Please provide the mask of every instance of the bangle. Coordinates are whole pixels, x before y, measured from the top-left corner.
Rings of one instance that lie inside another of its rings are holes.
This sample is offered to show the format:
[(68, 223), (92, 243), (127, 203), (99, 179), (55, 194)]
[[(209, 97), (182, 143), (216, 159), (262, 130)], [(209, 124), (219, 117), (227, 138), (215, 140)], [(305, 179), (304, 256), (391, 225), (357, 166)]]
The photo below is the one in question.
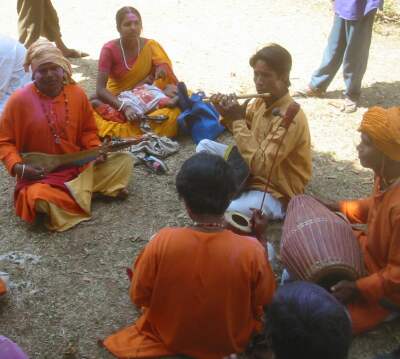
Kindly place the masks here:
[(23, 179), (26, 165), (24, 164), (22, 164), (22, 170), (21, 179)]
[(123, 108), (125, 104), (125, 102), (123, 99), (122, 102), (119, 108), (118, 107), (118, 111), (121, 111)]

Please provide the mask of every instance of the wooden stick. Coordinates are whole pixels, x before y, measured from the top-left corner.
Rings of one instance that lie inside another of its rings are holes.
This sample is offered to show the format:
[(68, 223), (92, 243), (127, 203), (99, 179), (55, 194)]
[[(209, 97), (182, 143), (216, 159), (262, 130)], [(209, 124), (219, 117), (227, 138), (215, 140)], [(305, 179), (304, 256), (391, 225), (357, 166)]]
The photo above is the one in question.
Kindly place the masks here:
[[(269, 97), (272, 95), (269, 93), (262, 93), (260, 94), (254, 94), (238, 95), (237, 94), (236, 99), (243, 99), (260, 98), (264, 98)], [(205, 102), (210, 102), (211, 97), (208, 96), (201, 99)]]

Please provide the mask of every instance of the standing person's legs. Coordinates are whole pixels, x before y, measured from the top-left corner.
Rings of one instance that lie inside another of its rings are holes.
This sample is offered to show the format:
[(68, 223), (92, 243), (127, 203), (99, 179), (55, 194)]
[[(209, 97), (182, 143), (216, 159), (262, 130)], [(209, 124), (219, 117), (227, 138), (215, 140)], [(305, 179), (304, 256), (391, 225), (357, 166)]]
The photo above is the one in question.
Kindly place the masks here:
[(376, 11), (372, 11), (361, 19), (357, 21), (346, 21), (346, 27), (347, 47), (344, 54), (343, 67), (343, 76), (346, 87), (345, 96), (354, 101), (358, 101), (361, 91), (361, 87), (362, 79), (365, 73), (367, 66), (372, 35), (373, 24)]
[(27, 48), (41, 36), (44, 20), (44, 12), (45, 0), (18, 0), (17, 3), (18, 20), (19, 40)]
[(342, 63), (346, 45), (345, 20), (336, 15), (335, 15), (333, 24), (326, 48), (325, 48), (322, 61), (319, 67), (313, 74), (310, 81), (309, 86), (311, 90), (324, 92), (326, 90), (333, 79), (339, 68)]
[(44, 20), (43, 24), (42, 35), (52, 42), (56, 42), (57, 47), (59, 47), (57, 42), (59, 42), (61, 38), (61, 34), (58, 15), (50, 0), (45, 0), (43, 5), (44, 11)]
[(196, 153), (203, 152), (203, 151), (208, 153), (215, 154), (221, 157), (224, 157), (225, 152), (229, 146), (224, 144), (213, 141), (212, 140), (204, 139), (199, 142), (196, 148)]

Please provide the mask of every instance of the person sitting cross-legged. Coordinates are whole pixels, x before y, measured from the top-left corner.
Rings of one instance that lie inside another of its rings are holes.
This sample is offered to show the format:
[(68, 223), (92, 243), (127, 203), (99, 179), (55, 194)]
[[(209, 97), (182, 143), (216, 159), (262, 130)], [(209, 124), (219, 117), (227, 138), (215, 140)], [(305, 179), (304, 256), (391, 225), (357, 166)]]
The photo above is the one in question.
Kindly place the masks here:
[[(179, 196), (183, 199), (187, 211), (193, 222), (189, 227), (162, 228), (148, 243), (134, 264), (130, 293), (131, 300), (137, 307), (142, 308), (142, 313), (136, 323), (106, 338), (102, 344), (118, 358), (151, 358), (180, 355), (206, 359), (220, 359), (229, 354), (243, 352), (252, 334), (261, 328), (261, 318), (263, 307), (271, 301), (275, 288), (275, 280), (263, 246), (256, 238), (238, 235), (224, 228), (224, 213), (236, 188), (231, 167), (221, 157), (201, 152), (188, 159), (182, 166), (176, 178), (176, 185)], [(256, 211), (253, 217), (255, 227), (259, 228), (264, 218)], [(264, 230), (255, 231), (260, 234)]]
[(64, 231), (83, 221), (91, 218), (91, 202), (93, 193), (98, 192), (109, 197), (126, 197), (128, 184), (133, 165), (132, 157), (126, 153), (113, 153), (106, 158), (103, 153), (95, 160), (85, 166), (75, 165), (59, 168), (49, 172), (45, 165), (37, 166), (24, 160), (23, 153), (38, 152), (47, 155), (57, 155), (70, 154), (93, 148), (98, 148), (101, 143), (98, 137), (92, 108), (84, 92), (72, 79), (71, 65), (58, 48), (46, 40), (38, 40), (27, 50), (26, 65), (32, 68), (33, 83), (29, 84), (13, 93), (8, 101), (0, 119), (0, 157), (9, 173), (17, 178), (14, 200), (17, 215), (27, 222), (33, 222), (38, 212), (45, 214), (47, 227), (51, 230)]
[[(303, 193), (306, 185), (311, 177), (312, 166), (311, 159), (311, 142), (307, 119), (303, 111), (299, 110), (288, 129), (282, 126), (283, 120), (277, 113), (285, 114), (287, 109), (294, 102), (287, 90), (290, 85), (289, 77), (292, 64), (292, 59), (290, 53), (280, 45), (270, 44), (257, 52), (250, 60), (250, 65), (254, 72), (254, 82), (258, 93), (270, 93), (269, 97), (257, 99), (246, 108), (247, 103), (240, 106), (235, 97), (218, 94), (212, 96), (212, 100), (222, 117), (222, 123), (232, 132), (237, 148), (250, 170), (250, 176), (241, 194), (229, 206), (228, 211), (238, 212), (246, 216), (251, 217), (251, 208), (260, 208), (268, 180), (269, 184), (262, 210), (271, 219), (282, 219), (288, 202), (293, 196)], [(204, 151), (226, 157), (229, 150), (227, 145), (209, 140), (202, 140), (196, 148), (197, 152)]]

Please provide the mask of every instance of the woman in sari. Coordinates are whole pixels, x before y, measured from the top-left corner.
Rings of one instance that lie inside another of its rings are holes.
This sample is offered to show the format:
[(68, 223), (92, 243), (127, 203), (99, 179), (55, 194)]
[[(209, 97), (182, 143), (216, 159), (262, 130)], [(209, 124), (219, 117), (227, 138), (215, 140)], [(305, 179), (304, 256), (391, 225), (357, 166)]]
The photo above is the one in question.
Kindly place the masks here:
[[(124, 115), (126, 122), (117, 122), (102, 117), (95, 112), (96, 121), (100, 137), (110, 136), (127, 137), (141, 135), (140, 123), (132, 107), (117, 98), (118, 94), (146, 83), (153, 84), (162, 89), (169, 84), (176, 84), (177, 80), (172, 70), (172, 64), (164, 50), (155, 40), (147, 39), (140, 37), (142, 29), (142, 22), (140, 13), (134, 7), (123, 7), (116, 13), (116, 23), (120, 38), (107, 42), (102, 48), (99, 60), (99, 68), (97, 80), (96, 93), (97, 98), (103, 102), (112, 106)], [(176, 119), (180, 112), (178, 108), (163, 108), (149, 113), (153, 115), (165, 115), (169, 118), (161, 123), (151, 122), (151, 127), (156, 134), (171, 137), (176, 137), (178, 128)]]

